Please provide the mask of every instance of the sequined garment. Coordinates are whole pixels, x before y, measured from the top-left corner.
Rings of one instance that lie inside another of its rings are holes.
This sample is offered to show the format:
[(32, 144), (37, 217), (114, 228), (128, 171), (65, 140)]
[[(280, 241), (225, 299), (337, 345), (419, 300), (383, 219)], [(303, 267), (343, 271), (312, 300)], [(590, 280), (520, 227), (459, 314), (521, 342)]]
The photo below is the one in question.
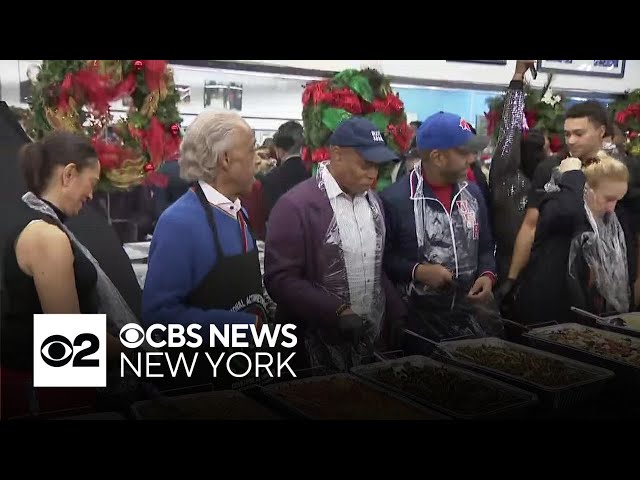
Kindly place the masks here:
[(521, 168), (521, 143), (524, 112), (524, 94), (522, 82), (512, 82), (506, 94), (497, 145), (492, 160), (489, 181), (491, 193), (493, 226), (496, 243), (496, 255), (498, 274), (498, 278), (506, 278), (516, 237), (524, 216), (527, 203), (527, 196), (530, 186), (530, 180), (526, 177)]

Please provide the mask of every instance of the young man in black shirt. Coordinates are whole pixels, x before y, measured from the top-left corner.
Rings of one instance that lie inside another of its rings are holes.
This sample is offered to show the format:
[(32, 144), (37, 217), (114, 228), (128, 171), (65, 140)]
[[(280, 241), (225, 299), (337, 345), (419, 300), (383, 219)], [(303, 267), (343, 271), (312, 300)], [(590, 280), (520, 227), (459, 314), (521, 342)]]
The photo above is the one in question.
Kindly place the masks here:
[[(598, 101), (587, 101), (573, 106), (566, 113), (564, 126), (566, 147), (555, 155), (540, 163), (536, 169), (528, 199), (526, 214), (517, 237), (507, 279), (496, 292), (496, 299), (500, 301), (512, 292), (517, 279), (528, 263), (536, 234), (536, 230), (539, 214), (539, 205), (546, 194), (555, 190), (555, 184), (559, 176), (559, 167), (563, 159), (570, 156), (584, 161), (596, 157), (603, 146), (603, 139), (609, 132), (607, 111)], [(640, 236), (640, 221), (636, 221), (640, 210), (640, 172), (634, 167), (635, 158), (627, 156), (624, 160), (629, 167), (630, 175), (628, 194), (620, 202), (630, 214), (636, 239)], [(640, 282), (636, 281), (634, 288), (636, 303), (640, 300)], [(635, 259), (635, 269), (640, 269), (640, 259)]]

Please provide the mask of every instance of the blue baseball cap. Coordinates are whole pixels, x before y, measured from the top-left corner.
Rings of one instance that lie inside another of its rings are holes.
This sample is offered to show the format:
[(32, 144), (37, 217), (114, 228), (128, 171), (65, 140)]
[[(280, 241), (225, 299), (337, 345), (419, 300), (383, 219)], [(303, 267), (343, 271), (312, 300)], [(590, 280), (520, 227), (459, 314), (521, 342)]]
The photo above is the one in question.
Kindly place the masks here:
[(352, 117), (339, 124), (329, 139), (329, 144), (333, 146), (346, 147), (353, 148), (367, 161), (380, 164), (390, 162), (398, 159), (398, 155), (386, 146), (386, 143), (379, 129), (370, 121), (361, 117)]
[(489, 137), (476, 135), (473, 130), (472, 126), (460, 116), (450, 113), (440, 111), (432, 115), (425, 120), (418, 129), (416, 133), (416, 139), (418, 150), (445, 150), (455, 148), (463, 149), (476, 152), (485, 149), (490, 141)]

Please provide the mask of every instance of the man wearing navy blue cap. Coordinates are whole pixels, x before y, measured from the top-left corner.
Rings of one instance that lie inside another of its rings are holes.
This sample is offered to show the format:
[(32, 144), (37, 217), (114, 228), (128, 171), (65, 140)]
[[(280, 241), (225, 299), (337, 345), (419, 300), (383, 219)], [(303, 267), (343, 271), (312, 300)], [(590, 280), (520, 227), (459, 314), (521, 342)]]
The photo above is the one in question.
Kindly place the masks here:
[(359, 116), (341, 122), (329, 140), (331, 161), (319, 165), (316, 176), (299, 184), (282, 196), (271, 212), (266, 238), (264, 283), (270, 296), (277, 303), (276, 322), (298, 324), (298, 337), (311, 366), (319, 365), (344, 371), (360, 363), (363, 356), (370, 355), (375, 342), (389, 341), (405, 314), (405, 309), (399, 296), (383, 272), (382, 264), (385, 236), (385, 228), (382, 203), (371, 187), (377, 177), (379, 166), (397, 158), (396, 154), (387, 147), (380, 131), (369, 121)]
[(382, 193), (385, 212), (387, 238), (384, 268), (391, 279), (405, 289), (409, 302), (410, 319), (413, 328), (419, 329), (422, 334), (438, 340), (463, 335), (484, 335), (485, 325), (478, 325), (478, 305), (492, 303), (492, 291), (496, 278), (494, 248), (485, 200), (476, 183), (466, 181), (466, 173), (469, 163), (488, 143), (488, 138), (475, 135), (469, 123), (459, 116), (451, 113), (439, 112), (426, 119), (415, 134), (421, 160), (411, 172)]

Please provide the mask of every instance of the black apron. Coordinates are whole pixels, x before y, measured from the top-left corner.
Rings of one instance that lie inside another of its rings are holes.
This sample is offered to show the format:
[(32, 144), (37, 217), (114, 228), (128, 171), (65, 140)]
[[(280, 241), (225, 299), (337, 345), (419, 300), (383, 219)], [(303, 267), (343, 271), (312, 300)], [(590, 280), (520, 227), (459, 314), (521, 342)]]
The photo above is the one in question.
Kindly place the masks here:
[[(200, 185), (196, 183), (194, 190), (205, 212), (211, 229), (216, 256), (216, 263), (186, 299), (187, 305), (205, 310), (216, 309), (237, 311), (259, 316), (263, 324), (267, 323), (267, 318), (258, 252), (253, 235), (243, 212), (239, 212), (241, 225), (248, 230), (253, 239), (253, 249), (249, 250), (247, 245), (243, 253), (225, 257), (219, 238), (217, 228), (212, 209)], [(255, 368), (245, 378), (236, 378), (226, 373), (226, 360), (233, 351), (243, 351), (253, 359), (255, 349), (240, 349), (210, 348), (207, 343), (198, 349), (179, 349), (173, 348), (167, 349), (173, 362), (177, 361), (180, 351), (184, 354), (190, 367), (194, 353), (198, 352), (196, 366), (190, 380), (183, 374), (180, 379), (166, 378), (161, 383), (163, 390), (213, 384), (213, 388), (217, 390), (241, 387), (258, 381), (254, 376)], [(216, 377), (213, 377), (213, 369), (204, 352), (208, 352), (213, 361), (217, 361), (220, 355), (224, 352), (225, 356), (219, 365)], [(233, 368), (234, 372), (246, 372), (246, 362), (236, 356)], [(244, 242), (247, 237), (243, 229)], [(252, 334), (247, 330), (248, 338)], [(209, 329), (208, 325), (202, 327)]]
[(471, 287), (467, 285), (453, 285), (444, 288), (437, 294), (423, 295), (413, 294), (409, 296), (407, 305), (409, 315), (408, 328), (426, 338), (439, 342), (459, 338), (471, 337), (475, 338), (491, 336), (500, 337), (504, 335), (502, 323), (496, 306), (491, 302), (486, 304), (474, 303), (467, 298), (468, 292)]

